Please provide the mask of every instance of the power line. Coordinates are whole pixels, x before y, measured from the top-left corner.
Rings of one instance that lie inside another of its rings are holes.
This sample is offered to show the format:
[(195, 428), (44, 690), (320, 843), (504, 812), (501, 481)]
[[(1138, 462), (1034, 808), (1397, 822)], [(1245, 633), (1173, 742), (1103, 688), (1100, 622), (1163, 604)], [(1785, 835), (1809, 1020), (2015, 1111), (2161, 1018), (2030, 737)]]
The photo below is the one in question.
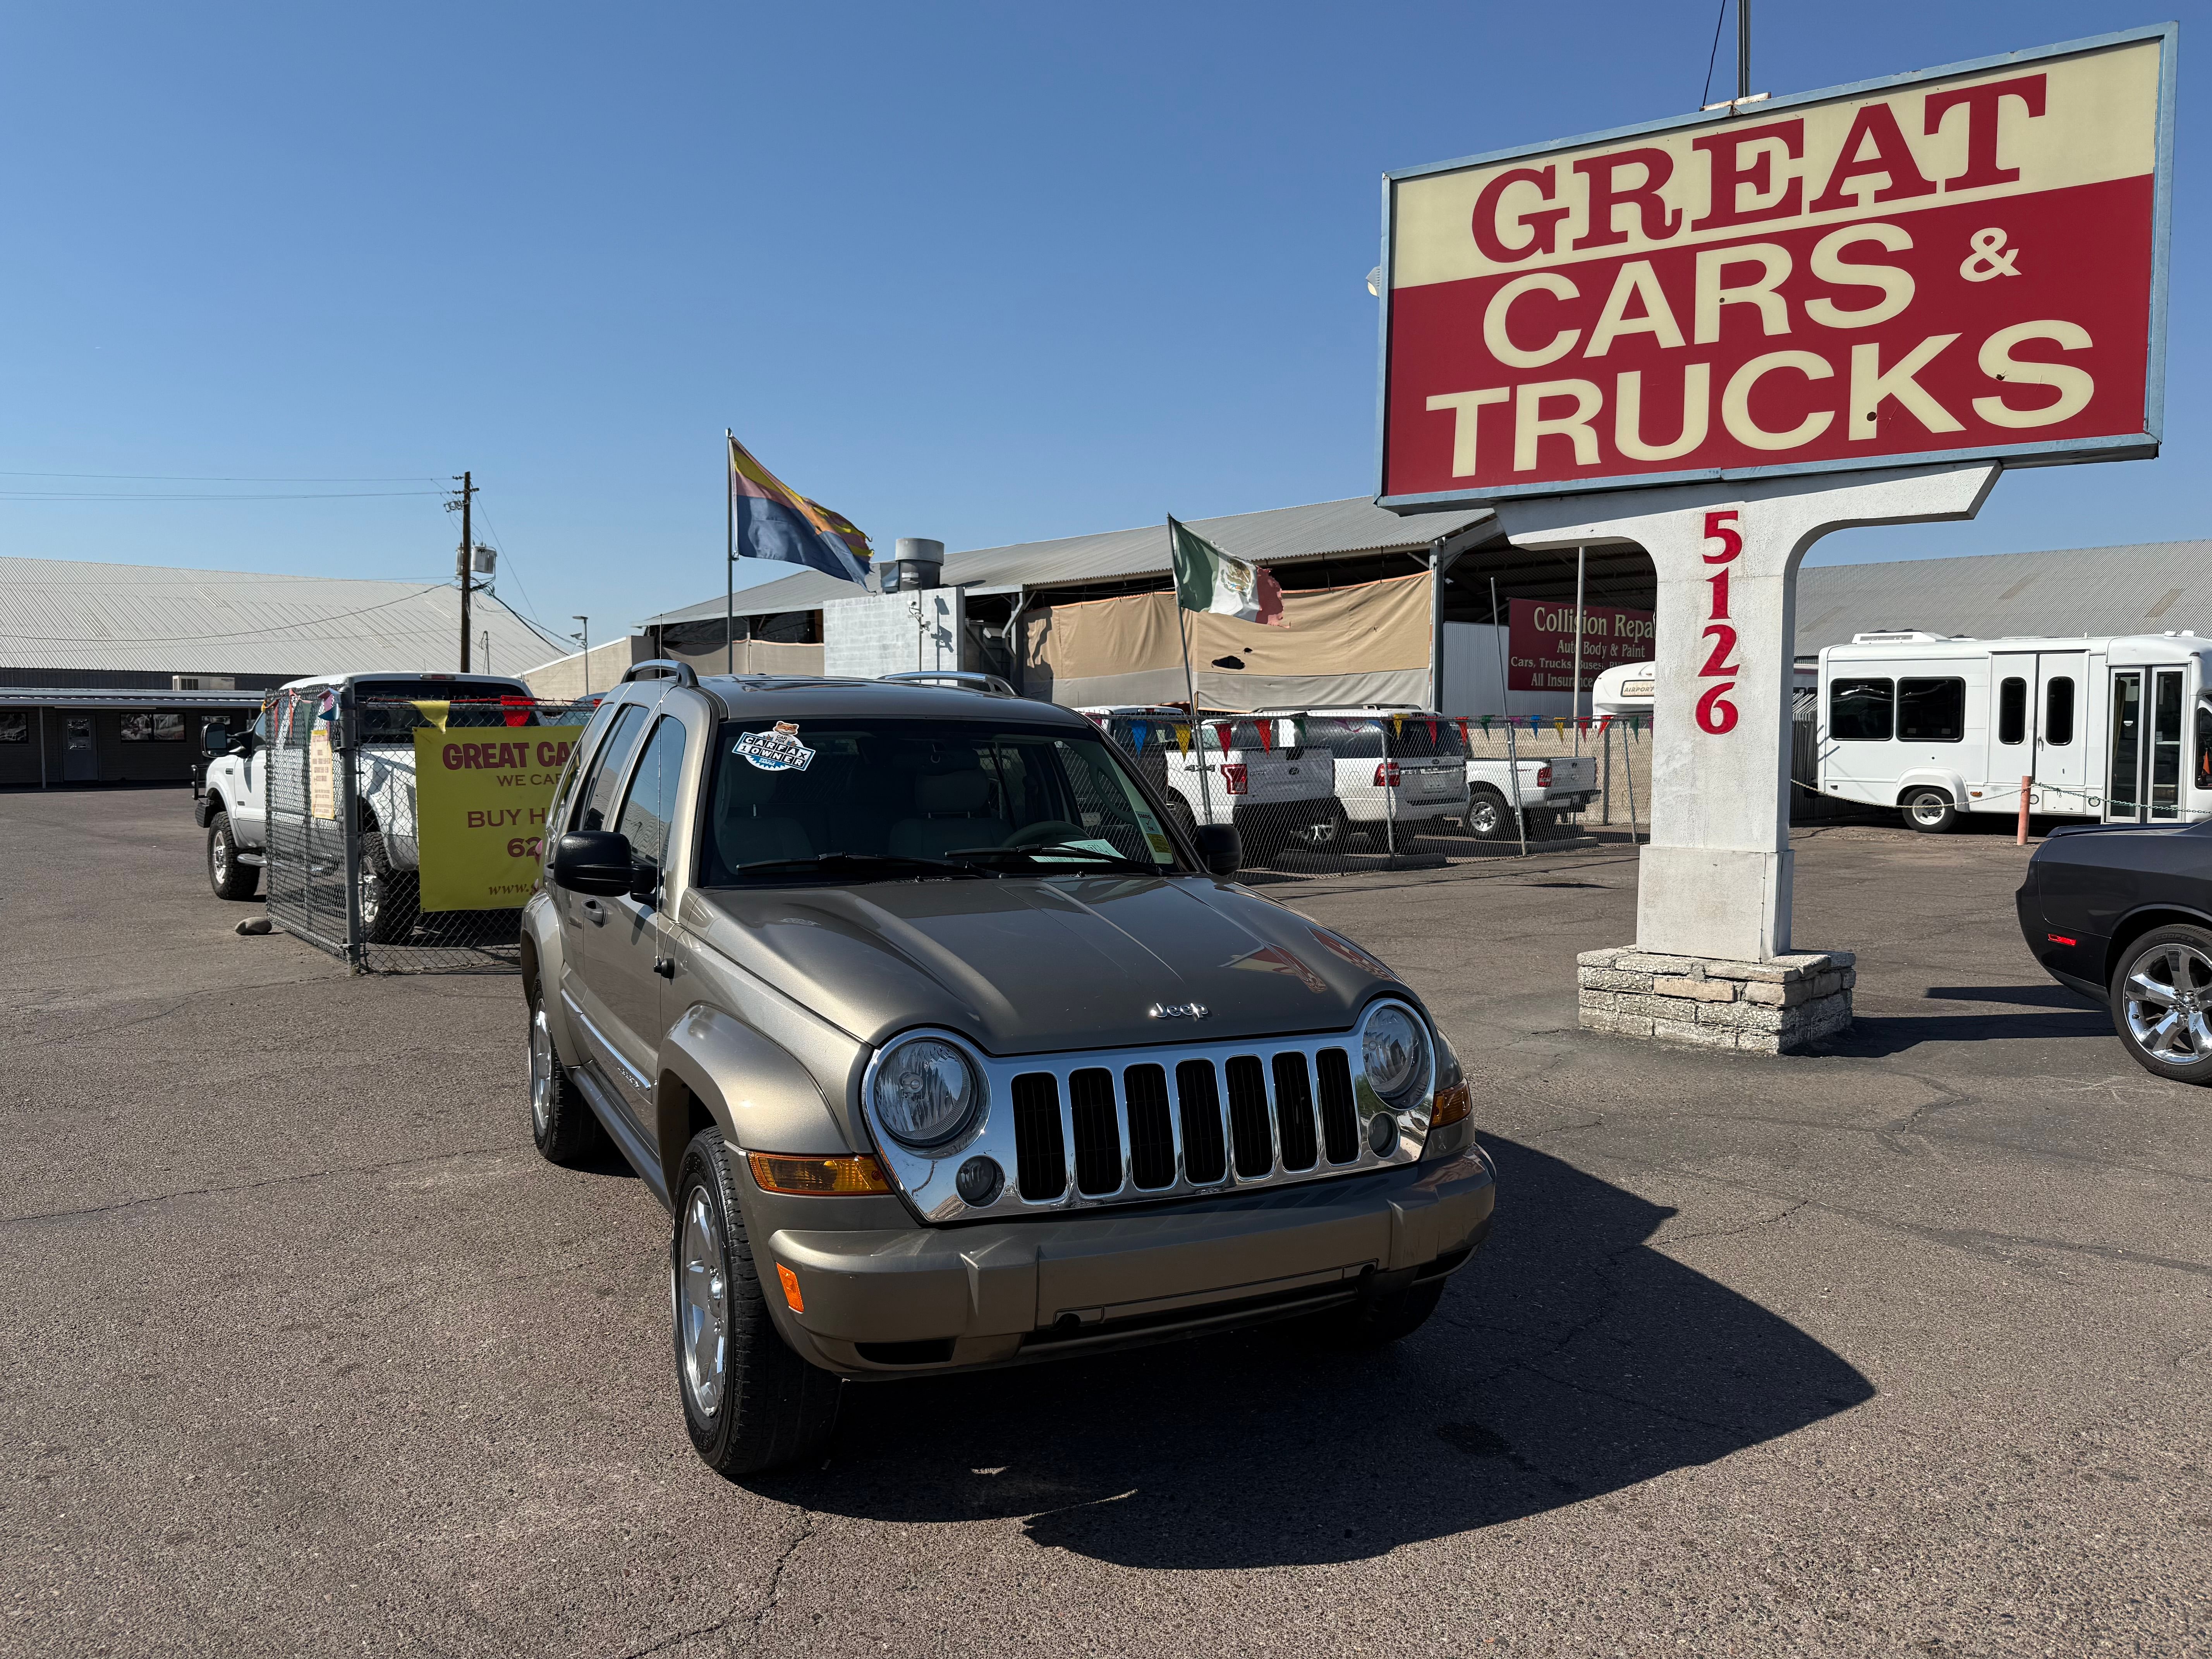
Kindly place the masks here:
[(161, 502), (198, 501), (255, 501), (317, 499), (349, 499), (423, 496), (445, 494), (440, 490), (191, 494), (166, 494), (122, 492), (76, 492), (0, 490), (0, 500), (71, 501), (106, 501)]
[(195, 482), (318, 483), (437, 483), (441, 481), (434, 475), (408, 475), (391, 477), (315, 476), (289, 477), (232, 477), (219, 475), (135, 475), (106, 473), (48, 472), (21, 471), (0, 471), (0, 477), (106, 479), (136, 481)]

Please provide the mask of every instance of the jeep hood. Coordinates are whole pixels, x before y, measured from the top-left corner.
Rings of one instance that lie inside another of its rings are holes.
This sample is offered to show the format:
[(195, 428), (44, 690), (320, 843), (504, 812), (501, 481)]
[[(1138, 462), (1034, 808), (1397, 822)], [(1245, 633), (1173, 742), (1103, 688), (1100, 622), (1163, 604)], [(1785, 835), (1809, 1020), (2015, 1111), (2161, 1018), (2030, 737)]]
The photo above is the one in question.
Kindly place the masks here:
[[(1377, 990), (1406, 991), (1384, 965), (1339, 935), (1226, 882), (1105, 875), (872, 884), (847, 888), (694, 890), (684, 898), (683, 921), (721, 955), (871, 1045), (914, 1025), (937, 1025), (965, 1033), (988, 1054), (1006, 1054), (1343, 1030)], [(1154, 1005), (1203, 1005), (1206, 1018), (1151, 1017)]]

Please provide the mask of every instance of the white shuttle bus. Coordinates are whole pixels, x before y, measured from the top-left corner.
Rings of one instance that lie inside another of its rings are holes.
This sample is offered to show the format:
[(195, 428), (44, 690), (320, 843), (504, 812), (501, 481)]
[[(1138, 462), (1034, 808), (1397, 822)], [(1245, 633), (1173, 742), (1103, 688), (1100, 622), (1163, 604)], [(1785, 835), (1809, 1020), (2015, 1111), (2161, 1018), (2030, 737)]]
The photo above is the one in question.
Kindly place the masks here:
[(2189, 633), (2105, 637), (1976, 639), (1900, 630), (1861, 634), (1819, 653), (1818, 789), (1842, 800), (1899, 808), (1911, 828), (1931, 833), (1950, 830), (1961, 811), (2018, 814), (2023, 778), (2030, 779), (2028, 807), (2035, 814), (2112, 822), (2182, 822), (2212, 817), (2212, 642)]

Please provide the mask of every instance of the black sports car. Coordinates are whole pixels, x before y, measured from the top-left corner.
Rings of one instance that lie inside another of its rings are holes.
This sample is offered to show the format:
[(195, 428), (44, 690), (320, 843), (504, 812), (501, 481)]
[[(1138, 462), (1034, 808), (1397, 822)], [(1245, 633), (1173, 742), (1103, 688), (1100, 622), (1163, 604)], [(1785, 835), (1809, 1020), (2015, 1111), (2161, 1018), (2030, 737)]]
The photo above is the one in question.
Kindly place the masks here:
[(2123, 1044), (2141, 1065), (2159, 1076), (2196, 1084), (2212, 1083), (2212, 822), (2182, 824), (2072, 825), (2053, 830), (2032, 859), (2015, 900), (2023, 934), (2038, 960), (2060, 983), (2108, 1006)]

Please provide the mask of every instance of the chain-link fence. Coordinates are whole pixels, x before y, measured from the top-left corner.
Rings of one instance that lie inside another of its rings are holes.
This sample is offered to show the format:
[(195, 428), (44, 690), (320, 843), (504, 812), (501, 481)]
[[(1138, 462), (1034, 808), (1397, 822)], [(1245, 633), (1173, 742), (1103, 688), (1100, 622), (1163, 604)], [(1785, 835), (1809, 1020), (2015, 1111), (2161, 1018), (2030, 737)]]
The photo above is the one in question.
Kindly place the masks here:
[(1561, 851), (1593, 844), (1601, 827), (1633, 839), (1647, 788), (1648, 721), (1642, 718), (1532, 722), (1527, 716), (1448, 717), (1417, 711), (1279, 710), (1192, 717), (1176, 705), (1085, 710), (1130, 756), (1183, 825), (1234, 823), (1242, 834), (1247, 872), (1260, 879), (1438, 867), (1465, 860)]
[(471, 700), (356, 698), (349, 688), (313, 688), (276, 694), (267, 770), (266, 876), (270, 917), (285, 929), (368, 972), (511, 970), (519, 960), (519, 912), (538, 876), (544, 809), (589, 707), (512, 696)]

